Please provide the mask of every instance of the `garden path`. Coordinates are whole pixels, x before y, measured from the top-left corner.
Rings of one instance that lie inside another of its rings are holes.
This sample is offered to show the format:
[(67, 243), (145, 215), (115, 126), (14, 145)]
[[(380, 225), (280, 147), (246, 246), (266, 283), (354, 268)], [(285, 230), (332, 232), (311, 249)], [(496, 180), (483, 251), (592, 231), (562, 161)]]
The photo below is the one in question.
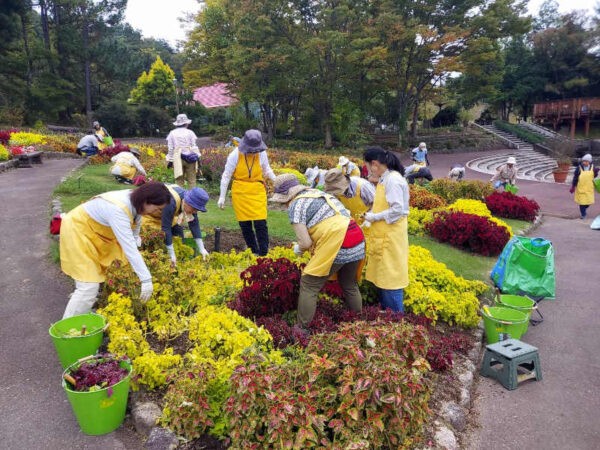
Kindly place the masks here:
[(0, 409), (0, 447), (9, 450), (34, 449), (56, 450), (63, 449), (88, 449), (93, 450), (142, 449), (141, 442), (130, 427), (123, 427), (111, 434), (95, 437), (82, 434), (74, 418), (69, 404), (61, 386), (61, 368), (48, 333), (49, 324), (61, 319), (72, 284), (48, 258), (50, 241), (48, 233), (49, 210), (52, 190), (69, 171), (80, 166), (83, 161), (74, 159), (46, 159), (40, 166), (11, 170), (0, 174), (0, 191), (4, 200), (0, 223), (0, 259), (2, 266), (0, 273)]

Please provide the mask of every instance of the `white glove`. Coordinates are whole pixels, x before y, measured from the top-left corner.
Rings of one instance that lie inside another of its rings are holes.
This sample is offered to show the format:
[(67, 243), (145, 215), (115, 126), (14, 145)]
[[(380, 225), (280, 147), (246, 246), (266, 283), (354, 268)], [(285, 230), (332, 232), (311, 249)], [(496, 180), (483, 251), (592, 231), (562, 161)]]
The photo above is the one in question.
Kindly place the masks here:
[(174, 247), (172, 244), (166, 246), (167, 250), (168, 253), (173, 265), (175, 265), (177, 261), (174, 249)]
[(376, 217), (374, 213), (368, 212), (364, 215), (366, 221), (371, 222), (371, 223), (375, 221), (376, 221)]
[(145, 303), (149, 300), (152, 294), (153, 290), (153, 284), (151, 280), (149, 280), (141, 283), (141, 287), (140, 300)]
[(370, 221), (365, 220), (362, 225), (362, 228), (370, 228), (372, 224), (371, 223)]
[(195, 239), (195, 241), (196, 243), (201, 256), (202, 256), (203, 260), (206, 260), (209, 255), (209, 253), (205, 248), (203, 241), (201, 238), (197, 238), (199, 239)]
[(224, 209), (225, 202), (225, 198), (223, 197), (219, 197), (217, 204), (220, 209)]
[(304, 253), (302, 249), (300, 247), (298, 243), (294, 243), (293, 250), (296, 255), (300, 256)]
[(138, 235), (134, 235), (135, 242), (137, 247), (140, 248), (142, 244), (142, 240), (140, 236)]

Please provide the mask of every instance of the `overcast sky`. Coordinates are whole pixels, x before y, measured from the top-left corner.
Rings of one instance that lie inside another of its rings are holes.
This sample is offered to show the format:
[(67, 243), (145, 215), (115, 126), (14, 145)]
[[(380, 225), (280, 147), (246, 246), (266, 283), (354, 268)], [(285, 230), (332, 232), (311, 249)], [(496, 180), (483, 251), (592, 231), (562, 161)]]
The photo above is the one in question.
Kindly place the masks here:
[[(129, 0), (126, 12), (126, 20), (136, 29), (140, 30), (143, 36), (164, 39), (175, 46), (178, 41), (184, 40), (186, 27), (177, 20), (187, 13), (195, 13), (199, 11), (199, 4), (197, 0)], [(566, 12), (576, 9), (587, 9), (591, 13), (598, 0), (558, 0), (560, 12)], [(530, 0), (529, 9), (532, 14), (536, 15), (540, 5), (545, 0)]]

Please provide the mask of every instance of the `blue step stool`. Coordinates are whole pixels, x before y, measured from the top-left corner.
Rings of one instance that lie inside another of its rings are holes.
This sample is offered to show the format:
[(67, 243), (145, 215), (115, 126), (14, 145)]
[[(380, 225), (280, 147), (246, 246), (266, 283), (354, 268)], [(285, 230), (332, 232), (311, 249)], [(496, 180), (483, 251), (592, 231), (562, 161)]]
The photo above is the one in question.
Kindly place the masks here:
[(538, 352), (537, 348), (516, 339), (510, 339), (491, 344), (486, 346), (483, 362), (479, 375), (492, 378), (498, 381), (508, 390), (513, 390), (517, 388), (519, 382), (534, 378), (538, 381), (542, 380), (542, 375)]

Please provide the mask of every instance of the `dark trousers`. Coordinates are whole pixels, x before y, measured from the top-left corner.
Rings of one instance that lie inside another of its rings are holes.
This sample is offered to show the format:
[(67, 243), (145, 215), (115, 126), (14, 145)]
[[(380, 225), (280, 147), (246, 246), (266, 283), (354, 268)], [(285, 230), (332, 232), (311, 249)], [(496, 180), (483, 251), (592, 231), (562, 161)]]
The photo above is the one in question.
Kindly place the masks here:
[(580, 213), (581, 217), (584, 218), (586, 217), (587, 213), (587, 209), (588, 209), (590, 205), (579, 205)]
[(255, 255), (263, 256), (267, 254), (269, 249), (269, 242), (267, 220), (256, 220), (254, 221), (242, 221), (238, 222), (242, 231), (243, 236), (247, 246), (248, 246)]

